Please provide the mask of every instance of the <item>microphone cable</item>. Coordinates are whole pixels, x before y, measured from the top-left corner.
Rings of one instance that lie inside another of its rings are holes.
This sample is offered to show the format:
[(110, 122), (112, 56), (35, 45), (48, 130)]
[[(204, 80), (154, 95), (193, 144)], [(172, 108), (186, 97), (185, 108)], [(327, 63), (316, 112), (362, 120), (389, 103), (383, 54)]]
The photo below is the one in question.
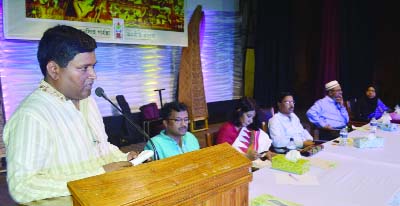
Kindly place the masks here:
[(99, 97), (101, 97), (103, 98), (113, 105), (113, 107), (117, 109), (128, 122), (131, 125), (143, 135), (149, 141), (154, 153), (155, 160), (159, 160), (159, 156), (157, 151), (155, 145), (147, 133), (142, 130), (142, 128), (132, 121), (127, 115), (123, 113), (121, 109), (116, 105), (105, 95), (104, 91), (101, 87), (97, 87), (95, 90), (95, 94)]

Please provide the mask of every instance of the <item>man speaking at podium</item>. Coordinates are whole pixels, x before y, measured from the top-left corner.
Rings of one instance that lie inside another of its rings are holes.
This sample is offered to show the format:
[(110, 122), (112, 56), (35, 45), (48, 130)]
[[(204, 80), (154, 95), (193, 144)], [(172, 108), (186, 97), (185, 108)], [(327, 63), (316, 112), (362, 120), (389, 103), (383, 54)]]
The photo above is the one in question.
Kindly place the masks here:
[(49, 29), (45, 32), (39, 43), (37, 55), (41, 70), (44, 77), (36, 90), (25, 99), (11, 117), (4, 130), (4, 138), (7, 155), (7, 178), (10, 194), (16, 202), (23, 203), (48, 198), (71, 195), (67, 187), (67, 182), (88, 177), (131, 166), (129, 161), (137, 155), (134, 151), (127, 154), (122, 153), (119, 149), (108, 142), (102, 117), (94, 100), (90, 95), (93, 83), (96, 78), (94, 67), (96, 63), (95, 49), (97, 45), (94, 39), (80, 30), (67, 26), (60, 25)]

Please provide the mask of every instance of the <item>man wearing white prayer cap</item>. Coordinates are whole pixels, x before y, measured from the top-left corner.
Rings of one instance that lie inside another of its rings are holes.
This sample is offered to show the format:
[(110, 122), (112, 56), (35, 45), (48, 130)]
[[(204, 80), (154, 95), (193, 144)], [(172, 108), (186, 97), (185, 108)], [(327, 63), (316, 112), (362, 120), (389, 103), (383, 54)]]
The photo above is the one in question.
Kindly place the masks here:
[(324, 98), (317, 100), (311, 108), (307, 112), (307, 116), (310, 122), (320, 129), (319, 139), (326, 140), (331, 140), (339, 136), (339, 130), (347, 125), (349, 120), (349, 116), (346, 109), (344, 105), (341, 87), (338, 81), (334, 80), (325, 84), (325, 87), (327, 94)]
[(325, 84), (325, 88), (327, 92), (328, 91), (334, 89), (334, 88), (339, 86), (340, 87), (339, 83), (335, 80), (331, 81)]

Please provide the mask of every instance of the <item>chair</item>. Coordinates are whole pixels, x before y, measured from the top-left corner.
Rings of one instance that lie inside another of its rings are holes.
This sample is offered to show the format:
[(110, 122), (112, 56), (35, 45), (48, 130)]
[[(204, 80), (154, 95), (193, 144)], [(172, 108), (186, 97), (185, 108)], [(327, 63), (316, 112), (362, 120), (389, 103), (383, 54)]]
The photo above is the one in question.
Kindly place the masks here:
[(357, 102), (357, 98), (354, 98), (350, 99), (344, 102), (344, 106), (346, 107), (347, 112), (349, 115), (350, 119), (355, 119), (356, 115), (355, 113), (354, 115), (355, 109), (355, 107)]
[(259, 120), (262, 122), (268, 123), (268, 121), (272, 116), (273, 118), (275, 111), (274, 113), (274, 108), (272, 107), (268, 107), (270, 108), (262, 108), (257, 111)]
[(349, 115), (349, 122), (348, 124), (351, 128), (351, 125), (353, 125), (357, 127), (364, 126), (362, 125), (368, 124), (368, 122), (362, 121), (358, 121), (354, 119), (356, 119), (356, 115), (354, 114), (354, 110), (351, 109), (354, 108), (355, 108), (355, 103), (356, 105), (357, 99), (355, 98), (348, 100), (345, 102), (345, 106), (347, 111)]
[(339, 130), (328, 130), (323, 128), (319, 128), (314, 125), (312, 126), (314, 133), (314, 140), (325, 141), (329, 141), (338, 137), (339, 137)]
[(261, 124), (261, 127), (264, 132), (268, 133), (268, 124), (267, 123), (263, 121)]
[[(354, 106), (355, 101), (356, 102), (356, 98), (355, 100), (350, 100), (345, 101), (345, 106), (351, 120), (352, 119), (354, 118), (354, 114), (352, 112), (352, 106)], [(354, 101), (354, 103), (352, 103), (353, 101)]]
[(138, 109), (141, 111), (141, 115), (143, 123), (143, 128), (148, 135), (152, 136), (157, 135), (164, 127), (162, 123), (162, 119), (161, 119), (159, 114), (159, 110), (156, 103), (153, 103), (155, 102), (144, 105), (143, 105)]
[[(124, 128), (123, 126), (124, 134), (124, 138), (130, 143), (134, 143), (143, 142), (136, 137), (143, 136), (143, 141), (146, 141), (146, 137), (145, 137), (132, 125), (125, 119), (123, 119), (124, 123)], [(132, 113), (131, 112), (130, 107), (125, 98), (124, 95), (117, 95), (116, 98), (118, 104), (122, 111), (122, 113), (124, 116), (128, 118), (132, 121), (135, 119)]]
[(117, 95), (116, 98), (118, 104), (121, 109), (123, 114), (130, 114), (131, 112), (131, 111), (130, 107), (125, 98), (124, 95)]
[(274, 108), (272, 107), (267, 108), (259, 109), (258, 114), (258, 119), (261, 123), (261, 126), (262, 130), (268, 134), (269, 134), (268, 127), (268, 125), (269, 119), (273, 117), (274, 115)]
[(206, 142), (206, 146), (208, 147), (211, 146), (216, 145), (216, 137), (218, 133), (218, 131), (216, 132), (209, 133), (211, 132), (209, 132), (205, 133)]

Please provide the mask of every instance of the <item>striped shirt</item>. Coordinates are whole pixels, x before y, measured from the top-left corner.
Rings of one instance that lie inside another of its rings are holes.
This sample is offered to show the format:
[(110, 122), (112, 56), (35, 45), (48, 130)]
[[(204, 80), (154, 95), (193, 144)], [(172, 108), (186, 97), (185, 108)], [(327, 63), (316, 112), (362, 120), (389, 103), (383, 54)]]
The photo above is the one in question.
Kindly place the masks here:
[(43, 80), (37, 89), (23, 101), (6, 125), (4, 132), (4, 138), (7, 155), (7, 179), (10, 193), (16, 202), (24, 203), (47, 198), (71, 195), (67, 187), (67, 182), (104, 173), (103, 165), (113, 162), (127, 160), (127, 154), (122, 153), (119, 149), (108, 142), (102, 117), (93, 98), (89, 97), (79, 102), (80, 110), (77, 110), (72, 101), (68, 99)]

